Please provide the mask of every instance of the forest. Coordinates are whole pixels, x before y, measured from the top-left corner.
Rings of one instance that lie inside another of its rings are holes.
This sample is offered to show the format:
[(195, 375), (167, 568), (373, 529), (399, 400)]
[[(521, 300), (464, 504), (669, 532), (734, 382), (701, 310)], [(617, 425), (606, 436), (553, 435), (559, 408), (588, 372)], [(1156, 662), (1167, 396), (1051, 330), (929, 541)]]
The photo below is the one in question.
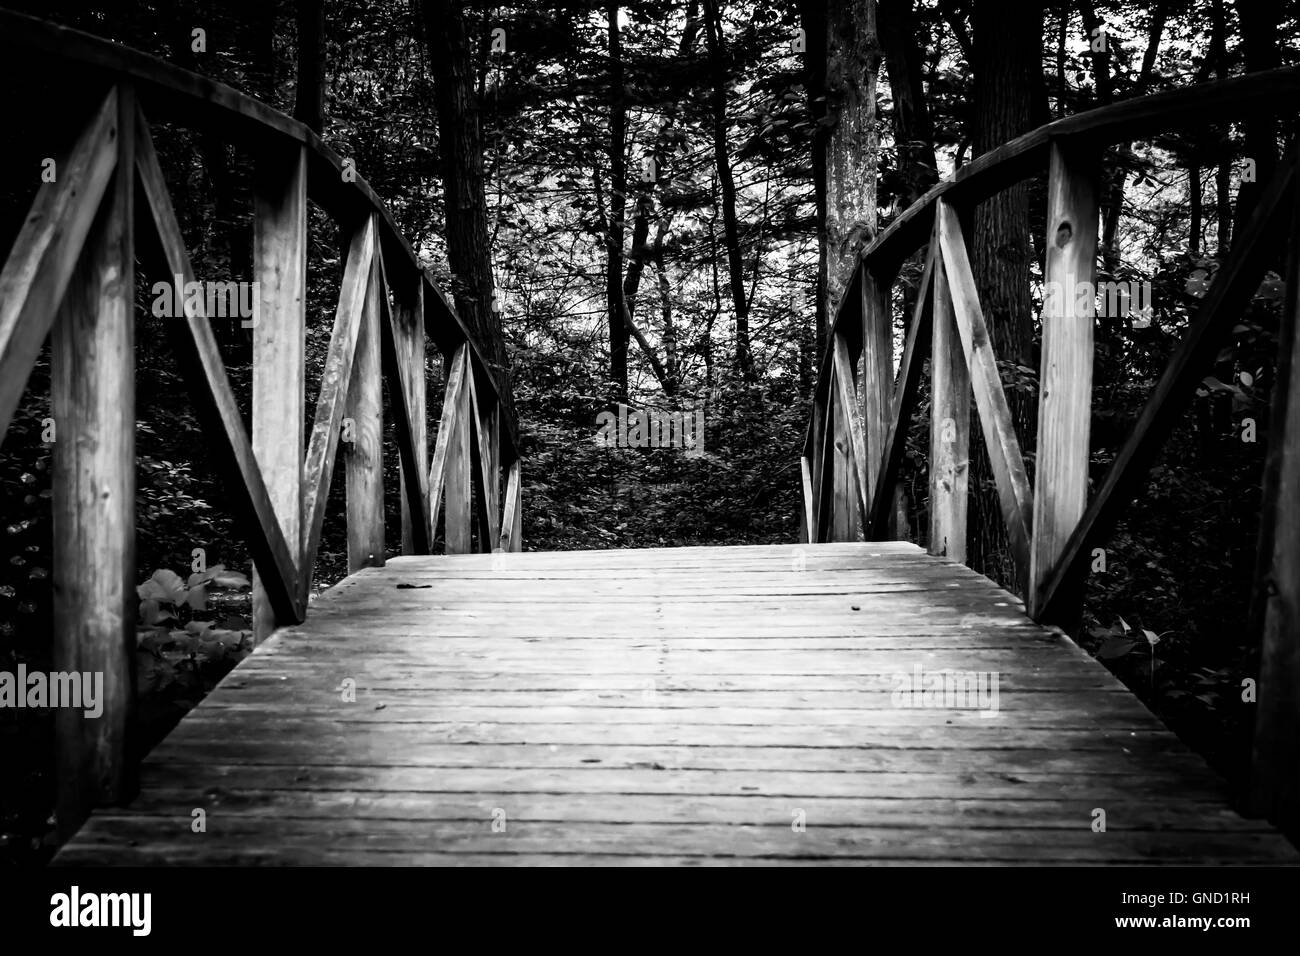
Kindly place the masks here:
[[(46, 0), (7, 6), (139, 49), (248, 93), (311, 127), (367, 180), (485, 348), (519, 425), (525, 551), (797, 542), (801, 533), (800, 455), (833, 319), (861, 250), (926, 191), (988, 151), (1057, 118), (1164, 90), (1297, 63), (1300, 4), (1283, 0), (667, 0), (482, 3), (475, 0), (112, 0)], [(1258, 671), (1254, 573), (1285, 267), (1283, 250), (1224, 345), (1125, 520), (1093, 557), (1078, 640), (1229, 781), (1246, 774), (1253, 721), (1243, 685)], [(1208, 117), (1199, 126), (1107, 149), (1103, 162), (1090, 477), (1104, 476), (1296, 130), (1294, 119)], [(156, 742), (253, 647), (250, 566), (161, 328), (180, 306), (139, 282), (136, 320), (138, 700), (146, 747)], [(1043, 314), (1054, 291), (1044, 287), (1046, 175), (1008, 188), (977, 208), (968, 226), (974, 275), (1026, 467), (1033, 477)], [(52, 613), (49, 348), (37, 363), (0, 453), (0, 670), (48, 667)], [(154, 134), (197, 274), (236, 283), (252, 276), (252, 160), (218, 134), (161, 128)], [(7, 250), (38, 187), (41, 164), (84, 104), (78, 82), (19, 59), (0, 66), (10, 93), (0, 208)], [(0, 711), (0, 867), (45, 862), (56, 846), (49, 713)], [(307, 393), (319, 390), (346, 240), (312, 207), (314, 241), (308, 251)], [(990, 464), (977, 428), (972, 428), (969, 565), (1010, 590), (1018, 587)], [(927, 544), (929, 399), (923, 385), (894, 495), (901, 537)], [(233, 312), (212, 322), (241, 412), (251, 415), (251, 332)], [(320, 592), (346, 575), (346, 532), (337, 506), (326, 520), (312, 591)], [(925, 263), (905, 262), (893, 309), (897, 354)], [(398, 487), (398, 446), (385, 435), (385, 484)], [(397, 499), (388, 498), (388, 527), (401, 527)], [(428, 433), (440, 420), (431, 384)], [(446, 373), (431, 349), (430, 381)]]

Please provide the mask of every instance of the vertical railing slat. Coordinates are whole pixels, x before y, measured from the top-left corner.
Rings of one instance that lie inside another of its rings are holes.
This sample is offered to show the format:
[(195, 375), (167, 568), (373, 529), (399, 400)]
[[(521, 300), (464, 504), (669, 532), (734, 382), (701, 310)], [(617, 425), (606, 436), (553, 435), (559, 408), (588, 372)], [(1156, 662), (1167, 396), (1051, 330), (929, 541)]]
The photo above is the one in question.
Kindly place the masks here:
[(971, 389), (965, 357), (958, 338), (952, 301), (942, 257), (937, 255), (934, 263), (931, 359), (930, 502), (929, 553), (964, 564), (967, 559), (967, 539), (969, 444)]
[(346, 491), (348, 570), (352, 573), (364, 567), (378, 567), (385, 563), (383, 468), (383, 429), (380, 324), (383, 312), (379, 251), (376, 245), (367, 275), (360, 326), (344, 412), (344, 433), (350, 432), (352, 440), (345, 444), (344, 458)]
[(68, 283), (53, 326), (51, 358), (51, 393), (55, 432), (53, 456), (53, 558), (54, 578), (53, 665), (56, 672), (81, 674), (83, 680), (102, 681), (99, 716), (91, 718), (79, 707), (59, 707), (55, 712), (57, 784), (56, 815), (60, 836), (70, 837), (94, 806), (119, 803), (132, 796), (134, 768), (129, 742), (134, 704), (135, 501), (134, 336), (134, 99), (128, 86), (117, 88), (116, 146), (117, 162)]
[(1099, 166), (1097, 150), (1085, 143), (1053, 142), (1050, 153), (1038, 435), (1034, 493), (1028, 601), (1031, 615), (1038, 613), (1039, 589), (1045, 577), (1058, 561), (1087, 504), (1097, 245), (1099, 211), (1097, 189)]
[[(302, 509), (304, 436), (307, 212), (306, 148), (298, 147), (282, 153), (268, 153), (258, 157), (254, 179), (254, 280), (257, 284), (253, 334), (253, 401), (252, 446), (272, 505), (296, 567), (301, 568)], [(263, 641), (278, 624), (257, 569), (253, 569), (253, 617), (255, 642)]]

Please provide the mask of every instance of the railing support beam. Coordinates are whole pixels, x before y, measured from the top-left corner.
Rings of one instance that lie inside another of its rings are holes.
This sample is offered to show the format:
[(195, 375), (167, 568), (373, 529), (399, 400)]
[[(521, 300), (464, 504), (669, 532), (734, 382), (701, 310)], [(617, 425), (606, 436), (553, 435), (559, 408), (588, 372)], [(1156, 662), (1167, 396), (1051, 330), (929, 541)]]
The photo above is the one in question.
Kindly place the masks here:
[[(1089, 447), (1096, 291), (1095, 286), (1099, 210), (1097, 192), (1099, 154), (1095, 147), (1083, 142), (1053, 142), (1049, 166), (1046, 253), (1038, 434), (1029, 581), (1027, 600), (1031, 615), (1039, 612), (1039, 587), (1058, 559), (1087, 505)], [(1078, 603), (1071, 618), (1082, 608)]]

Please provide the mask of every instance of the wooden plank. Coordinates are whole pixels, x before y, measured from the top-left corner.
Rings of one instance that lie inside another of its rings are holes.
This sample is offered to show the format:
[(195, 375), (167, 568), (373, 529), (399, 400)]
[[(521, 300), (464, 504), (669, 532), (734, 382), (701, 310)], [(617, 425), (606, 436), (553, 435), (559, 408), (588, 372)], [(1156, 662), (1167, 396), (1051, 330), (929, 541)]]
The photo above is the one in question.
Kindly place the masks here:
[(107, 102), (114, 109), (108, 145), (116, 155), (111, 180), (77, 254), (54, 323), (51, 357), (51, 399), (56, 428), (53, 456), (53, 564), (56, 595), (53, 610), (53, 659), (55, 672), (75, 673), (96, 686), (83, 688), (83, 701), (97, 700), (99, 714), (69, 704), (55, 709), (56, 815), (60, 837), (68, 838), (95, 806), (123, 802), (134, 793), (135, 771), (131, 742), (135, 701), (133, 651), (135, 561), (133, 136), (134, 97), (129, 87), (119, 87)]
[(957, 214), (946, 202), (938, 205), (939, 239), (957, 328), (970, 375), (975, 400), (1002, 507), (1002, 514), (1019, 573), (1026, 576), (1029, 567), (1030, 531), (1033, 511), (1032, 496), (1022, 455), (983, 317), (963, 235)]
[(937, 244), (931, 244), (918, 288), (916, 303), (906, 337), (897, 386), (894, 391), (887, 432), (878, 473), (875, 477), (867, 535), (869, 541), (899, 533), (894, 490), (899, 478), (912, 416), (919, 394), (923, 368), (923, 355), (929, 344), (931, 316), (929, 288), (933, 278)]
[(444, 395), (440, 423), (435, 439), (435, 448), (428, 479), (428, 495), (431, 533), (435, 529), (448, 475), (448, 469), (459, 419), (458, 411), (462, 403), (461, 394), (465, 387), (466, 352), (463, 347), (455, 353), (450, 363)]
[(969, 436), (971, 391), (966, 360), (958, 338), (949, 286), (942, 259), (935, 261), (931, 360), (930, 497), (929, 553), (962, 564), (966, 563), (969, 465)]
[(1148, 469), (1190, 400), (1196, 386), (1211, 367), (1225, 333), (1248, 306), (1268, 268), (1269, 258), (1264, 251), (1278, 247), (1286, 233), (1295, 183), (1295, 153), (1285, 156), (1272, 182), (1268, 184), (1249, 223), (1234, 238), (1232, 250), (1200, 304), (1184, 338), (1171, 359), (1087, 509), (1069, 539), (1056, 566), (1048, 573), (1036, 604), (1036, 619), (1052, 622), (1076, 601), (1070, 594), (1080, 585), (1089, 556), (1088, 548), (1108, 537), (1124, 508), (1145, 482)]
[[(187, 310), (183, 320), (169, 322), (169, 336), (204, 431), (212, 459), (223, 476), (238, 528), (244, 537), (277, 620), (289, 622), (301, 621), (305, 603), (293, 554), (284, 538), (235, 400), (211, 329), (201, 307)], [(155, 231), (142, 235), (154, 272), (185, 283), (194, 281), (194, 275), (173, 210), (145, 116), (137, 107), (135, 118), (135, 166), (146, 209)]]
[(1300, 190), (1291, 201), (1293, 212), (1289, 250), (1287, 295), (1279, 330), (1279, 343), (1264, 486), (1265, 504), (1262, 517), (1270, 531), (1261, 531), (1261, 565), (1257, 570), (1264, 602), (1261, 639), (1261, 655), (1254, 737), (1250, 802), (1254, 813), (1265, 816), (1292, 835), (1300, 834), (1300, 662), (1300, 331)]
[(521, 514), (521, 462), (517, 458), (510, 466), (506, 489), (501, 531), (498, 547), (500, 551), (513, 552), (521, 551), (521, 530), (520, 526)]
[(446, 554), (464, 554), (472, 551), (471, 527), (472, 482), (471, 477), (472, 456), (471, 445), (475, 428), (472, 392), (474, 371), (468, 348), (458, 353), (462, 366), (463, 387), (457, 392), (457, 403), (451, 411), (455, 418), (455, 426), (451, 431), (445, 469), (444, 541)]
[[(268, 497), (297, 570), (301, 568), (302, 511), (302, 476), (304, 445), (307, 217), (305, 151), (300, 147), (284, 154), (268, 153), (257, 158), (254, 180), (254, 279), (258, 287), (253, 335), (253, 382), (252, 449), (266, 484)], [(261, 643), (279, 624), (256, 567), (253, 573), (252, 605), (255, 643)]]
[(800, 456), (802, 501), (800, 540), (811, 543), (815, 542), (817, 537), (816, 531), (815, 508), (812, 473), (808, 456), (805, 454)]
[(856, 478), (856, 464), (852, 444), (852, 420), (857, 411), (852, 404), (845, 404), (845, 391), (838, 367), (834, 373), (834, 395), (828, 407), (828, 476), (830, 486), (828, 500), (829, 511), (827, 524), (830, 540), (845, 542), (857, 540), (862, 509), (858, 497)]
[(347, 529), (349, 574), (365, 567), (381, 567), (386, 560), (383, 476), (383, 424), (381, 323), (384, 319), (387, 294), (383, 284), (377, 247), (371, 259), (364, 295), (352, 372), (348, 383), (344, 422), (351, 421), (352, 441), (344, 443), (344, 458), (347, 499)]
[(843, 414), (843, 428), (837, 427), (837, 438), (842, 429), (845, 441), (843, 461), (837, 459), (837, 467), (842, 465), (846, 471), (845, 480), (848, 490), (846, 510), (851, 517), (848, 540), (856, 540), (858, 527), (865, 527), (868, 510), (867, 494), (874, 468), (868, 468), (867, 445), (860, 413), (860, 405), (851, 361), (844, 337), (836, 334), (833, 346), (833, 354), (835, 365), (835, 385), (838, 392), (838, 408)]
[(304, 528), (303, 557), (301, 577), (304, 596), (309, 588), (321, 536), (331, 481), (360, 332), (374, 248), (374, 219), (367, 217), (351, 235), (335, 319), (317, 401), (304, 469), (305, 495), (303, 501)]
[(891, 302), (892, 277), (863, 266), (860, 284), (862, 325), (863, 385), (860, 398), (865, 440), (862, 471), (868, 484), (863, 495), (871, 494), (875, 486), (875, 479), (883, 463), (894, 380), (893, 330)]
[(483, 407), (479, 401), (475, 375), (471, 373), (467, 378), (470, 412), (475, 439), (472, 456), (474, 467), (472, 471), (479, 552), (492, 552), (499, 540), (498, 488), (499, 476), (496, 464), (496, 418), (492, 413), (492, 409)]
[(1049, 174), (1040, 396), (1028, 597), (1031, 614), (1037, 614), (1041, 583), (1060, 556), (1087, 504), (1097, 256), (1099, 152), (1090, 144), (1057, 140), (1052, 144)]
[(41, 185), (0, 273), (0, 441), (7, 432), (39, 352), (54, 323), (55, 316), (117, 162), (119, 130), (118, 88), (113, 86), (78, 137), (69, 155), (56, 165), (56, 182)]
[(428, 554), (431, 549), (432, 531), (430, 527), (428, 481), (429, 464), (427, 422), (425, 335), (423, 324), (423, 282), (416, 281), (404, 296), (402, 288), (394, 288), (393, 308), (384, 327), (385, 380), (389, 383), (390, 405), (393, 410), (401, 463), (400, 490), (403, 554)]

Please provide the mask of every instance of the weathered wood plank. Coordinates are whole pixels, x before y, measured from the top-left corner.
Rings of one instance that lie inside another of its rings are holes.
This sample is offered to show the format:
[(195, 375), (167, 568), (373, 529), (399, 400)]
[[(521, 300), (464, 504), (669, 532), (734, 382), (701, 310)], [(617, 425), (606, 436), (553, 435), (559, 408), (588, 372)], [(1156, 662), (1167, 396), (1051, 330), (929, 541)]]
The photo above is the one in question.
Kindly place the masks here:
[(950, 290), (942, 259), (936, 257), (933, 284), (933, 318), (931, 358), (930, 497), (929, 553), (962, 564), (966, 562), (969, 465), (969, 436), (971, 391), (967, 363), (957, 332)]
[[(238, 527), (257, 566), (268, 598), (278, 621), (301, 622), (305, 600), (294, 555), (283, 535), (226, 374), (217, 345), (201, 305), (169, 323), (169, 338), (175, 350), (217, 469), (222, 473)], [(137, 238), (145, 239), (144, 250), (155, 273), (186, 284), (195, 280), (158, 160), (146, 119), (137, 106), (134, 122), (136, 172), (153, 231)]]
[(383, 475), (383, 425), (381, 324), (385, 318), (387, 293), (383, 286), (378, 247), (372, 254), (365, 288), (352, 371), (349, 378), (344, 414), (344, 434), (351, 433), (351, 440), (344, 443), (349, 574), (365, 567), (382, 566), (386, 559)]
[(847, 344), (842, 336), (836, 335), (833, 345), (833, 355), (835, 366), (835, 384), (838, 394), (837, 408), (842, 414), (844, 421), (843, 429), (837, 426), (837, 441), (842, 430), (845, 444), (843, 459), (837, 459), (837, 467), (843, 466), (846, 471), (844, 482), (848, 490), (847, 511), (852, 517), (848, 536), (840, 540), (856, 540), (858, 527), (865, 528), (868, 511), (869, 482), (876, 469), (868, 467), (868, 449), (860, 413), (860, 404)]
[(135, 767), (130, 747), (134, 709), (135, 508), (133, 150), (134, 97), (129, 87), (119, 87), (106, 103), (112, 108), (107, 145), (114, 155), (111, 178), (93, 221), (71, 254), (76, 265), (64, 281), (65, 289), (54, 325), (51, 358), (51, 401), (56, 430), (53, 455), (53, 569), (57, 599), (53, 603), (53, 669), (96, 684), (83, 690), (83, 700), (98, 699), (99, 714), (66, 704), (55, 711), (56, 815), (60, 836), (71, 836), (94, 807), (122, 802), (134, 795)]
[(429, 461), (427, 428), (426, 363), (426, 341), (423, 323), (423, 282), (416, 281), (410, 289), (393, 288), (393, 308), (384, 327), (385, 380), (389, 383), (390, 405), (393, 409), (401, 463), (400, 490), (403, 554), (427, 554), (431, 551), (432, 531), (430, 526), (428, 481)]
[(304, 595), (309, 588), (322, 531), (338, 445), (360, 332), (372, 259), (375, 247), (373, 218), (367, 217), (351, 235), (336, 314), (316, 405), (313, 425), (304, 466), (305, 495), (303, 501), (304, 531), (301, 579)]
[(430, 530), (432, 535), (436, 527), (448, 474), (449, 461), (452, 455), (452, 445), (458, 422), (458, 410), (461, 404), (461, 393), (465, 386), (465, 355), (463, 351), (457, 351), (451, 361), (447, 377), (439, 426), (435, 438), (435, 448), (429, 474), (428, 491)]
[(504, 502), (501, 532), (498, 546), (499, 550), (506, 552), (516, 552), (521, 550), (521, 516), (522, 512), (521, 501), (521, 462), (517, 458), (510, 466)]
[(467, 377), (471, 426), (474, 435), (472, 472), (479, 552), (492, 552), (499, 540), (499, 525), (498, 498), (499, 476), (496, 448), (496, 417), (491, 409), (480, 403), (475, 375), (471, 373)]
[[(302, 509), (302, 476), (304, 445), (307, 218), (305, 151), (300, 147), (286, 153), (267, 153), (257, 159), (254, 181), (254, 279), (258, 288), (253, 330), (253, 383), (252, 448), (267, 487), (268, 496), (297, 571), (301, 569)], [(255, 567), (252, 599), (255, 642), (260, 643), (280, 624)]]
[(868, 483), (865, 493), (869, 495), (874, 489), (874, 480), (883, 463), (888, 429), (888, 415), (891, 404), (894, 382), (893, 329), (891, 307), (892, 273), (876, 272), (864, 264), (861, 268), (860, 292), (861, 296), (863, 380), (860, 409), (865, 437), (865, 450), (862, 456), (864, 474)]
[(1060, 141), (1052, 144), (1049, 175), (1040, 393), (1028, 597), (1031, 614), (1037, 614), (1040, 588), (1046, 575), (1056, 563), (1087, 504), (1097, 245), (1099, 210), (1097, 190), (1100, 171), (1099, 152), (1090, 144)]
[(815, 503), (813, 491), (813, 481), (809, 458), (805, 454), (800, 456), (801, 480), (801, 540), (811, 543), (816, 541), (817, 535), (815, 516)]
[[(444, 537), (446, 554), (464, 554), (472, 551), (471, 530), (472, 483), (471, 478), (472, 455), (471, 446), (474, 436), (474, 404), (471, 391), (474, 372), (467, 347), (457, 353), (461, 368), (461, 386), (455, 394), (456, 402), (451, 410), (455, 423), (449, 434), (449, 443), (445, 461), (445, 476)], [(449, 373), (448, 398), (451, 395), (450, 381), (453, 373)]]
[(38, 354), (53, 325), (57, 310), (119, 158), (119, 117), (118, 90), (114, 86), (79, 136), (69, 155), (56, 165), (56, 182), (41, 185), (0, 274), (0, 442), (6, 434)]
[(975, 400), (1002, 508), (1002, 514), (1018, 570), (1022, 577), (1028, 574), (1033, 503), (1027, 474), (981, 308), (958, 215), (947, 203), (941, 201), (938, 206), (939, 238), (957, 328), (968, 367)]

